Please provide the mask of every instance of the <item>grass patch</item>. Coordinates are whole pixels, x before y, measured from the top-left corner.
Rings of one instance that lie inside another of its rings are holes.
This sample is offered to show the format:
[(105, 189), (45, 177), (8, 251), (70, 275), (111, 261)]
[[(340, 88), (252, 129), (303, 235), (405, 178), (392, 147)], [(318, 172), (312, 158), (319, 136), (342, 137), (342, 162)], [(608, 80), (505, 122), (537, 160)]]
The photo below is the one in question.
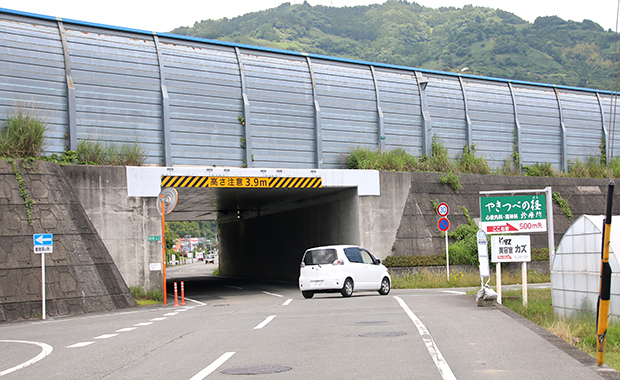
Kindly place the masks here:
[[(521, 290), (503, 292), (503, 305), (520, 314), (591, 356), (596, 358), (596, 319), (594, 313), (585, 313), (573, 318), (565, 318), (554, 315), (551, 297), (551, 288), (545, 289), (528, 289), (528, 305), (523, 306)], [(620, 370), (620, 322), (611, 320), (607, 330), (604, 362), (615, 370)]]
[(35, 114), (34, 108), (29, 109), (24, 106), (18, 106), (13, 109), (13, 112), (6, 117), (6, 127), (0, 131), (0, 157), (11, 158), (18, 158), (39, 157), (41, 153), (43, 145), (45, 133), (47, 129), (47, 122)]
[(78, 163), (92, 165), (138, 166), (142, 166), (146, 159), (146, 151), (139, 145), (137, 141), (132, 144), (123, 143), (119, 145), (114, 143), (106, 144), (99, 141), (85, 140), (81, 140), (78, 144), (76, 155)]
[[(442, 288), (465, 287), (480, 287), (481, 283), (479, 273), (456, 272), (452, 270), (449, 277), (444, 273), (432, 272), (428, 270), (422, 270), (414, 274), (410, 274), (402, 276), (392, 276), (392, 288), (397, 289), (426, 288)], [(502, 272), (502, 285), (521, 284), (521, 273)], [(539, 273), (535, 271), (528, 271), (528, 283), (544, 283), (550, 281), (550, 276)], [(489, 285), (496, 286), (495, 276), (491, 276), (491, 280), (489, 281)]]
[(159, 290), (155, 289), (151, 289), (146, 292), (142, 286), (133, 286), (129, 288), (132, 295), (134, 299), (139, 306), (148, 305), (159, 304), (163, 302), (163, 293)]

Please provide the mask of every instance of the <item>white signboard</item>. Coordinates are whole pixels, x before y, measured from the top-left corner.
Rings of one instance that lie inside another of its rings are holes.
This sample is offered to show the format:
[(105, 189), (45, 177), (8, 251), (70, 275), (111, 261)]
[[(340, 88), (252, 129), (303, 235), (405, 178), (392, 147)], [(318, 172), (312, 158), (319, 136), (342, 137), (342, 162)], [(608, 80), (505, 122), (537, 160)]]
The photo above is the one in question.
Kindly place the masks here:
[(531, 262), (531, 254), (530, 235), (506, 235), (502, 236), (498, 235), (492, 235), (491, 240), (491, 246), (492, 262), (498, 263), (505, 262)]
[(163, 267), (162, 264), (163, 263), (149, 263), (149, 270), (152, 271), (161, 271)]
[(490, 273), (488, 251), (488, 243), (487, 236), (485, 232), (480, 229), (477, 234), (478, 250), (479, 263), (480, 275), (482, 277), (490, 277)]
[(535, 194), (537, 195), (499, 196), (488, 196), (480, 198), (480, 203), (481, 219), (480, 228), (488, 234), (500, 233), (518, 233), (541, 232), (547, 231), (546, 200), (546, 194)]

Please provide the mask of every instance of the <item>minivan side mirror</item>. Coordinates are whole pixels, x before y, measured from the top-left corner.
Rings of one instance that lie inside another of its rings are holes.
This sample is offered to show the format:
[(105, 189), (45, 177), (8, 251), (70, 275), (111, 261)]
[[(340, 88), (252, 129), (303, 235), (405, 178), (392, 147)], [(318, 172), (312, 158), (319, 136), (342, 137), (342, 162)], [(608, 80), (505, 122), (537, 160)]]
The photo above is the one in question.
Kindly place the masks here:
[(377, 265), (381, 264), (381, 260), (377, 258), (376, 259), (375, 265), (376, 264)]

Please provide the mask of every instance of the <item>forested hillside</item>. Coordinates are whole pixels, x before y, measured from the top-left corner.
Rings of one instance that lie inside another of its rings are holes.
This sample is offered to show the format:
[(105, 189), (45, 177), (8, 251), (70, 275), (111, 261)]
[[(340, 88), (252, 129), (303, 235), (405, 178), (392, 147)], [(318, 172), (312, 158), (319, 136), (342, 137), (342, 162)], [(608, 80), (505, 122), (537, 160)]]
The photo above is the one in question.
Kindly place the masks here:
[(613, 66), (615, 33), (587, 20), (580, 22), (566, 21), (556, 17), (539, 17), (532, 24), (511, 13), (492, 8), (468, 6), (461, 8), (447, 7), (435, 9), (402, 0), (389, 0), (382, 4), (350, 7), (334, 7), (284, 3), (277, 8), (248, 14), (231, 19), (197, 21), (193, 27), (176, 28), (173, 33), (254, 45), (423, 68), (505, 78), (609, 90), (613, 88)]

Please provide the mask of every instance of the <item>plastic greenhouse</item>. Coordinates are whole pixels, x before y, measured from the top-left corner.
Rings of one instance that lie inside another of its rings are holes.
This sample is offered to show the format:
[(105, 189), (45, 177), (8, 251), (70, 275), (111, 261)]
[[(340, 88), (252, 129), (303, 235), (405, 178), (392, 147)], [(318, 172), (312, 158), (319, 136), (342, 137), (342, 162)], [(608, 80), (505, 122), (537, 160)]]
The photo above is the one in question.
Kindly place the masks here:
[[(551, 275), (552, 301), (555, 313), (562, 316), (571, 317), (581, 312), (590, 312), (596, 314), (600, 282), (600, 278), (604, 215), (581, 215), (564, 234), (551, 265)], [(620, 271), (616, 252), (620, 255), (620, 216), (612, 216), (609, 262), (612, 271), (610, 309), (610, 318), (620, 318)]]

